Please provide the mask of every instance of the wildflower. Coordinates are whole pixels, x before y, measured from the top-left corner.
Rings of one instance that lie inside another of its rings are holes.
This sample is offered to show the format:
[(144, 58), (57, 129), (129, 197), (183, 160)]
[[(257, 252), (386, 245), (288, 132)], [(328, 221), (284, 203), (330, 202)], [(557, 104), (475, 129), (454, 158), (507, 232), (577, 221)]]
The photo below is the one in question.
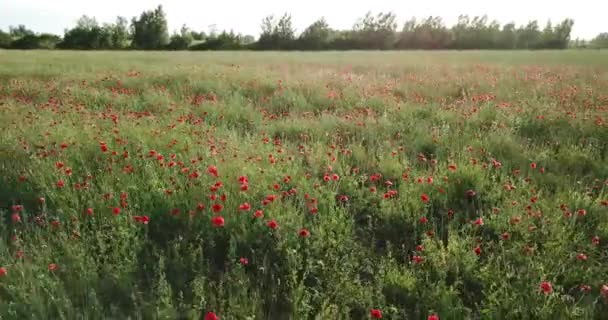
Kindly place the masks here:
[(420, 218), (419, 221), (421, 224), (426, 224), (428, 222), (428, 218), (427, 218), (423, 216), (423, 217)]
[(429, 196), (425, 193), (424, 192), (421, 196), (421, 200), (425, 203), (428, 203), (430, 199), (429, 200)]
[(273, 219), (267, 222), (267, 226), (271, 229), (274, 230), (278, 228), (278, 223)]
[(213, 312), (208, 312), (205, 316), (204, 320), (219, 320), (219, 317)]
[(540, 284), (539, 288), (542, 293), (546, 295), (550, 294), (553, 290), (552, 285), (550, 282), (546, 281), (542, 281)]
[(137, 222), (146, 225), (147, 225), (149, 221), (149, 217), (144, 215), (145, 216), (135, 216), (133, 217), (136, 223)]
[(480, 226), (484, 225), (484, 222), (482, 217), (477, 218), (474, 222), (474, 224)]
[(248, 203), (246, 202), (244, 203), (239, 206), (239, 210), (244, 211), (249, 211), (251, 209), (251, 205)]
[(600, 242), (600, 240), (599, 236), (594, 236), (592, 239), (592, 244), (596, 246), (599, 246)]
[(222, 211), (223, 209), (223, 205), (217, 203), (212, 205), (212, 211), (216, 213), (218, 213)]
[(370, 316), (375, 319), (381, 319), (382, 317), (382, 311), (379, 309), (371, 309), (370, 312)]
[(56, 271), (58, 269), (58, 265), (54, 263), (52, 263), (48, 265), (48, 270), (52, 272), (52, 271)]
[(218, 170), (216, 166), (210, 165), (207, 169), (207, 173), (208, 173), (213, 176), (217, 178), (219, 175)]
[(0, 277), (2, 277), (6, 276), (8, 272), (6, 268), (4, 267), (0, 267)]
[(588, 259), (587, 255), (586, 255), (583, 253), (578, 253), (576, 257), (577, 260), (582, 261), (586, 261)]
[(249, 264), (249, 260), (247, 258), (243, 257), (242, 256), (239, 260), (239, 263), (242, 265), (247, 265)]
[(21, 221), (21, 217), (18, 213), (14, 213), (11, 215), (11, 219), (13, 223), (20, 223)]
[(439, 316), (436, 314), (432, 314), (428, 316), (427, 320), (440, 320)]
[(264, 215), (262, 210), (256, 210), (253, 216), (255, 218), (262, 218)]
[(56, 187), (59, 188), (63, 188), (65, 186), (65, 182), (62, 180), (58, 180), (56, 183)]
[(112, 211), (114, 213), (112, 214), (116, 216), (120, 214), (121, 210), (119, 207), (114, 207)]
[(418, 255), (414, 255), (412, 258), (412, 262), (415, 264), (419, 264), (423, 262), (424, 260), (424, 258), (423, 257)]
[(225, 223), (224, 218), (220, 216), (216, 216), (212, 218), (211, 221), (213, 225), (213, 226), (218, 227), (223, 227)]
[(533, 163), (530, 163), (530, 168), (534, 170), (535, 169), (537, 168), (537, 164), (535, 162), (531, 162)]
[(501, 238), (505, 241), (509, 240), (511, 236), (510, 235), (508, 232), (504, 232), (501, 236)]
[(303, 238), (306, 238), (310, 236), (310, 231), (305, 228), (303, 228), (299, 230), (298, 235)]
[(480, 256), (482, 252), (481, 248), (480, 246), (476, 246), (474, 249), (475, 254), (478, 256)]

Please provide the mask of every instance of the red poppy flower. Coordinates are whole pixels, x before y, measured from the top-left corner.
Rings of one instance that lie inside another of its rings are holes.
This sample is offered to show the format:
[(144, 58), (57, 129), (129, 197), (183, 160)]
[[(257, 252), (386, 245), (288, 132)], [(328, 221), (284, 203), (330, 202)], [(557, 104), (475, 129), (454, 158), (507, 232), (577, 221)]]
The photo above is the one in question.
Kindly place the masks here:
[(213, 312), (208, 312), (205, 317), (204, 320), (219, 320), (219, 317)]
[(239, 263), (243, 265), (248, 265), (249, 261), (247, 258), (243, 257), (242, 256), (239, 260)]
[(412, 258), (412, 262), (415, 264), (419, 264), (423, 262), (424, 260), (424, 258), (423, 257), (418, 255), (414, 255)]
[(251, 205), (248, 203), (246, 202), (244, 203), (239, 206), (239, 210), (244, 211), (249, 211), (251, 209)]
[(219, 175), (218, 170), (216, 166), (210, 165), (207, 169), (207, 173), (215, 177), (218, 177)]
[(477, 218), (474, 222), (474, 224), (480, 226), (484, 225), (484, 222), (482, 217)]
[(112, 211), (115, 216), (120, 214), (121, 210), (119, 207), (114, 207)]
[(540, 291), (544, 294), (546, 295), (550, 294), (553, 290), (552, 285), (550, 282), (546, 281), (542, 281), (539, 287)]
[(14, 213), (11, 215), (11, 219), (13, 223), (19, 223), (21, 222), (21, 218), (19, 214), (18, 213)]
[(274, 230), (278, 228), (278, 223), (273, 219), (269, 221), (268, 220), (267, 225), (268, 227)]
[(578, 254), (577, 254), (576, 258), (578, 259), (576, 260), (582, 261), (586, 261), (588, 259), (587, 255), (583, 254), (585, 253), (580, 253)]
[(308, 230), (304, 228), (300, 229), (298, 233), (300, 237), (306, 238), (310, 236), (310, 234), (309, 230)]
[(537, 168), (537, 164), (535, 162), (531, 162), (533, 163), (530, 163), (530, 168), (534, 170), (535, 169)]
[(137, 222), (146, 225), (149, 223), (149, 217), (144, 215), (145, 216), (134, 216), (133, 219)]
[(65, 182), (62, 180), (58, 180), (56, 183), (56, 187), (59, 188), (63, 188), (65, 186)]
[(510, 234), (508, 232), (504, 232), (501, 236), (501, 238), (505, 241), (509, 240), (510, 238)]
[(598, 236), (594, 236), (592, 239), (592, 244), (596, 246), (598, 246), (600, 243), (600, 238)]
[(94, 212), (92, 208), (87, 208), (86, 210), (86, 214), (90, 216), (92, 216)]
[(6, 268), (4, 267), (0, 267), (0, 277), (2, 277), (6, 276), (8, 272)]
[(430, 199), (428, 195), (425, 193), (424, 192), (421, 196), (421, 200), (425, 203), (428, 203)]
[(223, 209), (223, 205), (219, 204), (218, 205), (217, 203), (212, 205), (212, 211), (216, 213), (218, 213), (222, 211)]
[(382, 311), (379, 309), (371, 309), (370, 312), (370, 316), (375, 319), (381, 319), (382, 317)]
[(58, 265), (54, 263), (52, 263), (48, 265), (48, 270), (51, 271), (56, 271), (58, 269)]
[(220, 216), (216, 216), (212, 218), (211, 221), (213, 225), (213, 226), (218, 227), (223, 227), (225, 223), (224, 218)]
[(256, 210), (254, 214), (254, 218), (262, 218), (264, 215), (262, 210)]
[(476, 246), (474, 249), (475, 254), (479, 256), (481, 255), (482, 251), (480, 246)]
[(440, 320), (439, 316), (436, 314), (432, 314), (428, 316), (427, 320)]
[(419, 221), (421, 224), (425, 224), (429, 221), (428, 220), (427, 218), (423, 216), (423, 217), (420, 218)]

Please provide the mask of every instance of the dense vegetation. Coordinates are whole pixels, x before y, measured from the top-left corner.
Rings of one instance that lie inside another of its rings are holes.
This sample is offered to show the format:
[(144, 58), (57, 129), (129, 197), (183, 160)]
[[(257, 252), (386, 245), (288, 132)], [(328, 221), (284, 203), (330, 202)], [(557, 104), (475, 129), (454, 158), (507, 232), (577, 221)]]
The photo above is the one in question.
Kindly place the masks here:
[(608, 311), (608, 62), (600, 51), (492, 52), (258, 53), (32, 52), (3, 51), (0, 59), (0, 319), (218, 319), (604, 319)]
[(62, 37), (46, 34), (37, 35), (23, 26), (11, 28), (8, 33), (0, 31), (0, 48), (29, 49), (51, 49), (56, 48), (86, 50), (117, 50), (132, 49), (155, 50), (306, 50), (384, 50), (417, 49), (564, 49), (570, 45), (578, 47), (608, 47), (605, 33), (590, 42), (578, 40), (571, 42), (570, 35), (574, 21), (568, 18), (554, 26), (549, 20), (543, 28), (536, 20), (517, 27), (514, 23), (501, 24), (496, 21), (489, 21), (487, 16), (460, 16), (456, 25), (447, 28), (440, 17), (430, 17), (419, 20), (412, 18), (400, 26), (394, 13), (367, 14), (356, 22), (351, 30), (335, 30), (322, 18), (313, 23), (298, 35), (292, 24), (291, 16), (286, 14), (278, 19), (272, 16), (264, 18), (261, 25), (261, 34), (257, 40), (252, 36), (246, 36), (225, 31), (218, 34), (191, 31), (185, 24), (179, 32), (169, 35), (166, 16), (161, 6), (153, 10), (144, 12), (138, 17), (134, 17), (129, 25), (127, 18), (118, 17), (115, 23), (98, 24), (94, 18), (83, 16), (72, 29), (67, 30)]

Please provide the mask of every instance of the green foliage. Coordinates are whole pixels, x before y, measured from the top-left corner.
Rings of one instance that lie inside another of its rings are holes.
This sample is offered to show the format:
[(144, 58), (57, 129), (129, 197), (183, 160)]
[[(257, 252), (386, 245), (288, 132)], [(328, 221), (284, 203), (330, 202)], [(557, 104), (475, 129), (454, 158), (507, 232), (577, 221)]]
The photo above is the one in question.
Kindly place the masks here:
[(165, 11), (164, 13), (162, 6), (159, 5), (156, 9), (144, 12), (137, 18), (133, 18), (131, 24), (133, 35), (133, 39), (132, 46), (138, 49), (149, 50), (156, 50), (163, 49), (169, 42), (169, 36)]
[[(608, 203), (608, 135), (605, 119), (607, 62), (602, 50), (569, 51), (366, 52), (334, 53), (180, 52), (180, 64), (174, 64), (175, 54), (164, 52), (2, 52), (0, 95), (0, 319), (199, 319), (213, 311), (222, 319), (370, 319), (370, 309), (381, 310), (383, 319), (425, 319), (433, 313), (444, 319), (601, 319), (608, 311), (607, 275)], [(225, 32), (205, 38), (203, 44), (224, 43), (242, 44), (240, 36)], [(469, 46), (470, 25), (462, 17), (459, 44)], [(92, 31), (97, 23), (84, 19), (79, 27)], [(348, 38), (330, 31), (329, 43), (339, 37)], [(192, 36), (184, 26), (178, 36)], [(315, 34), (325, 34), (321, 22)]]

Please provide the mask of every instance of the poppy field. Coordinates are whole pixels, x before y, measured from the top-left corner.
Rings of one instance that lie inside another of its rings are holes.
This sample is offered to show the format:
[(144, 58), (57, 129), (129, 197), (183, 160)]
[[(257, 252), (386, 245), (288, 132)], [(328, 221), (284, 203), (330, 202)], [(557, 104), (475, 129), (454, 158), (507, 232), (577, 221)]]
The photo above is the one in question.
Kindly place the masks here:
[(212, 52), (124, 52), (0, 51), (0, 319), (486, 319), (605, 319), (608, 315), (608, 59), (604, 51), (336, 52)]

